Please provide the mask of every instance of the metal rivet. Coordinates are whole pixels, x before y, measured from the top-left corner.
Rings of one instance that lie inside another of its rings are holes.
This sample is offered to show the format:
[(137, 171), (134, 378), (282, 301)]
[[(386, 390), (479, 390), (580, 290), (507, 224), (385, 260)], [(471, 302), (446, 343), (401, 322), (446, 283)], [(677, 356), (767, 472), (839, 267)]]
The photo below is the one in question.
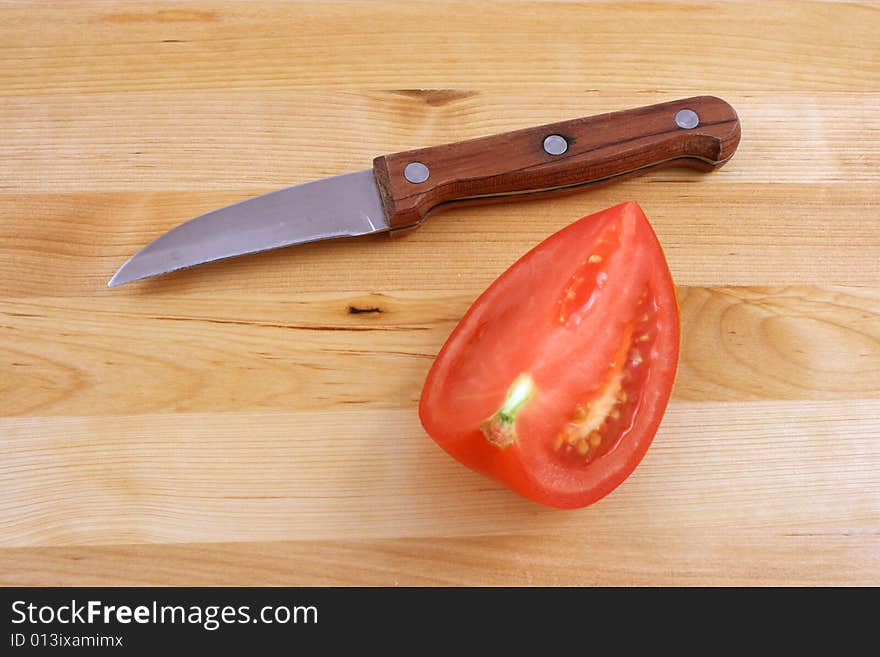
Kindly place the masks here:
[(546, 153), (553, 155), (560, 155), (566, 152), (568, 148), (568, 143), (566, 139), (559, 135), (554, 134), (546, 137), (543, 142), (543, 147)]
[(697, 127), (699, 123), (699, 117), (696, 112), (690, 109), (682, 109), (675, 114), (675, 121), (677, 126), (684, 129), (691, 129)]
[(411, 162), (404, 168), (404, 177), (411, 183), (416, 184), (424, 182), (429, 178), (430, 172), (427, 166), (420, 162)]

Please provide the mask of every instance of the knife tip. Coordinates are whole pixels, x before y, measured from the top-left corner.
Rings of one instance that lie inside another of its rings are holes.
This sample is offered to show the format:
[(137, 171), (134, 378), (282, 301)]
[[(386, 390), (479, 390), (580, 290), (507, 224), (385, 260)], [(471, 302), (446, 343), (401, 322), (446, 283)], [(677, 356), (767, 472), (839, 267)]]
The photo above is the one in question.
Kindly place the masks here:
[(112, 288), (144, 278), (148, 277), (153, 274), (144, 271), (140, 268), (132, 265), (137, 261), (137, 254), (127, 260), (115, 273), (107, 283), (107, 288)]
[(122, 275), (125, 268), (124, 266), (119, 269), (107, 283), (107, 288), (113, 288), (124, 284), (137, 279), (130, 278), (126, 278)]

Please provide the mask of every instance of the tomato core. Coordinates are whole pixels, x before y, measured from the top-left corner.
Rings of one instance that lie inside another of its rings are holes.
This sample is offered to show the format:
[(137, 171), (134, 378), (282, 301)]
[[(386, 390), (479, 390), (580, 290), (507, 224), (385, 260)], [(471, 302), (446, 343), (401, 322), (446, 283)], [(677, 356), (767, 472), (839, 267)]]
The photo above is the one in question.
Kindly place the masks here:
[(480, 428), (489, 443), (501, 448), (505, 448), (511, 445), (516, 439), (515, 422), (517, 413), (530, 399), (534, 391), (534, 384), (529, 374), (521, 374), (509, 389), (503, 404), (496, 413), (481, 424)]

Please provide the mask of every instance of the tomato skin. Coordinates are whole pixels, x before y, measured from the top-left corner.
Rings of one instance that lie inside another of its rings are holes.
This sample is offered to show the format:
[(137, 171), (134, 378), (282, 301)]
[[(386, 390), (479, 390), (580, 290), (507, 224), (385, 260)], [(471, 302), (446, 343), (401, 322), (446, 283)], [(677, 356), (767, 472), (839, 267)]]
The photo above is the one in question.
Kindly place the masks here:
[(597, 501), (619, 486), (642, 460), (658, 428), (672, 390), (679, 354), (680, 320), (673, 282), (661, 247), (642, 210), (634, 203), (625, 203), (584, 218), (555, 233), (515, 262), (474, 302), (441, 349), (424, 383), (418, 414), (427, 433), (448, 453), (469, 467), (500, 482), (525, 497), (556, 508), (579, 508)]

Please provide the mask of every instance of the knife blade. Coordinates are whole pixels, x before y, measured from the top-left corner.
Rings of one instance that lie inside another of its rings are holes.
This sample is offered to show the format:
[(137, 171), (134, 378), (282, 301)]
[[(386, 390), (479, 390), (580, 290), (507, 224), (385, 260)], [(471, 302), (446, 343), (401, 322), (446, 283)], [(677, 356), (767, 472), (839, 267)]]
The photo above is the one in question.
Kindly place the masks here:
[(639, 175), (664, 166), (681, 165), (708, 172), (720, 167), (732, 157), (740, 140), (740, 123), (734, 108), (718, 97), (701, 96), (513, 131), (507, 133), (376, 157), (372, 168), (305, 183), (243, 201), (197, 217), (161, 235), (125, 262), (108, 283), (110, 287), (221, 259), (313, 241), (386, 232), (395, 236), (417, 228), (428, 215), (440, 210), (465, 204), (498, 202), (577, 190), (583, 187)]

